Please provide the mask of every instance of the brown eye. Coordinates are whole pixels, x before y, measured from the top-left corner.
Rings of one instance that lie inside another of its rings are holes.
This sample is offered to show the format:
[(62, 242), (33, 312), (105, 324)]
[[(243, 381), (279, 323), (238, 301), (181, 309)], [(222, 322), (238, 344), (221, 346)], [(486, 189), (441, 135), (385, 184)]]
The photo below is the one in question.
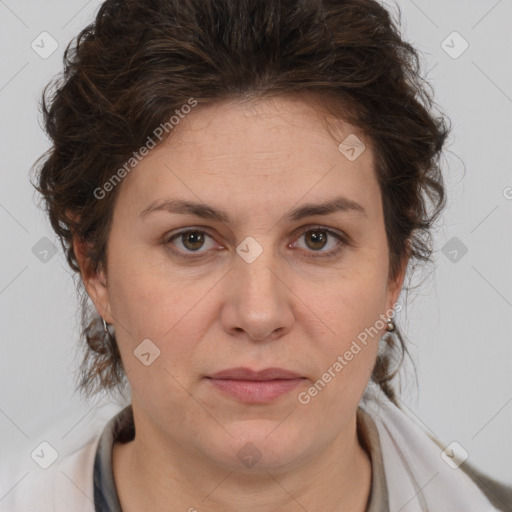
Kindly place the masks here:
[[(202, 230), (190, 229), (175, 234), (163, 242), (175, 253), (183, 256), (190, 255), (195, 252), (199, 256), (204, 256), (211, 249), (215, 247), (215, 243), (212, 237)], [(172, 246), (176, 247), (176, 250), (171, 248)], [(208, 238), (210, 242), (208, 246)]]
[[(322, 227), (319, 227), (302, 231), (298, 241), (292, 245), (305, 250), (307, 257), (327, 257), (325, 258), (336, 256), (348, 243), (344, 237), (344, 236), (333, 231)], [(299, 243), (300, 239), (304, 239), (304, 244)]]
[(181, 239), (185, 248), (192, 251), (195, 251), (201, 248), (204, 243), (204, 233), (197, 231), (190, 231), (179, 235), (182, 237)]
[[(307, 257), (324, 257), (326, 258), (335, 256), (348, 244), (343, 235), (337, 233), (329, 229), (318, 227), (316, 228), (304, 230), (298, 240), (304, 239), (304, 244), (297, 242), (291, 245), (304, 249)], [(216, 249), (215, 241), (209, 234), (202, 230), (194, 229), (190, 229), (176, 233), (163, 242), (173, 253), (184, 258), (201, 257), (207, 256), (210, 252), (209, 249)], [(208, 247), (208, 238), (211, 244)]]
[(305, 236), (306, 244), (310, 249), (315, 250), (320, 250), (326, 245), (328, 238), (325, 230), (311, 230), (306, 232)]

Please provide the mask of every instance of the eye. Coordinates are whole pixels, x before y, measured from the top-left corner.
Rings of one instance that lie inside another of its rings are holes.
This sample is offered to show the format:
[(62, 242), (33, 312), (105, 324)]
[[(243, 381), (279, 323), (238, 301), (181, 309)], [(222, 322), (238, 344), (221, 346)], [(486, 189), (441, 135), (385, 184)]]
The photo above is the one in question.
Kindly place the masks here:
[[(332, 257), (337, 255), (348, 243), (344, 236), (324, 227), (310, 227), (302, 231), (298, 240), (304, 237), (305, 243), (305, 247), (295, 242), (289, 246), (294, 248), (298, 246), (310, 253), (306, 257)], [(181, 231), (172, 235), (164, 241), (164, 245), (168, 246), (171, 251), (176, 254), (187, 258), (202, 257), (210, 250), (218, 247), (213, 238), (208, 233), (203, 230), (194, 228)], [(178, 250), (173, 249), (169, 246), (175, 246)]]
[[(306, 247), (305, 248), (308, 252), (319, 253), (318, 255), (314, 254), (309, 254), (308, 257), (324, 257), (335, 256), (347, 243), (343, 236), (329, 229), (321, 227), (314, 227), (306, 230), (301, 233), (299, 240), (304, 237)], [(297, 246), (296, 243), (292, 245)]]
[[(204, 231), (197, 229), (190, 229), (175, 234), (165, 241), (165, 245), (177, 245), (180, 250), (175, 252), (188, 253), (198, 253), (202, 254), (213, 248), (216, 245), (211, 243), (209, 248), (207, 244), (206, 251), (201, 251), (199, 250), (205, 246), (205, 242), (208, 238), (213, 241), (213, 238)], [(180, 242), (177, 244), (173, 243), (176, 240)]]

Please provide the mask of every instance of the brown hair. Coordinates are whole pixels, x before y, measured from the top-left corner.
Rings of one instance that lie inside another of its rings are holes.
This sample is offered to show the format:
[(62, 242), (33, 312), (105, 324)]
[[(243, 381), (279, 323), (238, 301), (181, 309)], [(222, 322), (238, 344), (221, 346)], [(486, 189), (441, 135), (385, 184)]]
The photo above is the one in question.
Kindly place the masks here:
[[(403, 39), (388, 10), (374, 0), (106, 0), (93, 21), (66, 47), (63, 74), (44, 90), (42, 105), (45, 127), (53, 145), (39, 161), (37, 190), (42, 194), (53, 229), (59, 237), (71, 268), (80, 272), (73, 246), (73, 235), (86, 244), (87, 268), (82, 268), (82, 274), (94, 273), (105, 265), (107, 242), (117, 187), (99, 201), (93, 193), (144, 144), (153, 131), (192, 97), (199, 105), (224, 100), (256, 99), (284, 94), (309, 94), (329, 106), (330, 112), (360, 128), (372, 143), (381, 192), (390, 259), (389, 280), (394, 278), (409, 254), (411, 261), (429, 262), (432, 253), (431, 228), (446, 203), (439, 158), (449, 130), (443, 114), (434, 115), (431, 88), (421, 76), (418, 52)], [(78, 279), (82, 313), (82, 336), (86, 343), (78, 387), (87, 397), (99, 391), (119, 389), (126, 380), (114, 333), (107, 342), (99, 315), (89, 305), (82, 281)], [(394, 403), (398, 401), (392, 382), (408, 349), (398, 326), (396, 332), (385, 334), (371, 378)]]

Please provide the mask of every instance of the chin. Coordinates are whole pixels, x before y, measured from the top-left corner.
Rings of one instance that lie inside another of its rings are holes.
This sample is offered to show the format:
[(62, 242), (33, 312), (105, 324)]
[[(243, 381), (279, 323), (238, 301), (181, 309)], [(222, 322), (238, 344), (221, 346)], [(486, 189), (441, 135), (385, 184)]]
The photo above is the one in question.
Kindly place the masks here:
[(224, 425), (224, 429), (232, 435), (223, 432), (221, 439), (209, 440), (205, 451), (218, 463), (231, 471), (242, 472), (248, 472), (288, 470), (300, 459), (304, 457), (307, 443), (296, 429), (291, 429), (285, 425), (286, 420), (282, 423), (274, 421), (262, 420), (247, 420), (236, 425)]

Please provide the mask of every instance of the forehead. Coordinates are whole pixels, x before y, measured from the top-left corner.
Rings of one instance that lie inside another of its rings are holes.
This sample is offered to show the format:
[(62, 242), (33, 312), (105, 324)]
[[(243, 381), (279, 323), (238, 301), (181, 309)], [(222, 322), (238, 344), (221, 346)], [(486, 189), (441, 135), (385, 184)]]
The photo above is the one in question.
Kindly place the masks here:
[[(276, 202), (282, 206), (298, 202), (302, 196), (310, 202), (338, 192), (357, 202), (367, 201), (379, 190), (373, 166), (373, 153), (369, 142), (361, 132), (349, 123), (328, 117), (312, 103), (284, 97), (248, 102), (224, 102), (196, 107), (180, 121), (169, 138), (150, 152), (123, 181), (123, 195), (128, 195), (140, 211), (151, 201), (179, 196), (208, 203), (247, 207), (257, 200), (260, 206)], [(340, 142), (356, 140), (364, 144), (362, 152), (354, 159), (339, 149)]]
[[(290, 159), (301, 159), (305, 156), (318, 157), (324, 149), (332, 155), (339, 156), (338, 145), (349, 136), (356, 137), (368, 147), (370, 142), (360, 129), (328, 112), (329, 106), (323, 104), (317, 96), (286, 95), (278, 97), (233, 101), (224, 101), (197, 107), (184, 117), (166, 142), (175, 148), (195, 142), (201, 142), (190, 157), (197, 158), (229, 152), (233, 156), (238, 154), (251, 155), (253, 163), (265, 159), (264, 150), (276, 154), (288, 154)], [(373, 165), (371, 149), (359, 163), (352, 163), (352, 167)]]

